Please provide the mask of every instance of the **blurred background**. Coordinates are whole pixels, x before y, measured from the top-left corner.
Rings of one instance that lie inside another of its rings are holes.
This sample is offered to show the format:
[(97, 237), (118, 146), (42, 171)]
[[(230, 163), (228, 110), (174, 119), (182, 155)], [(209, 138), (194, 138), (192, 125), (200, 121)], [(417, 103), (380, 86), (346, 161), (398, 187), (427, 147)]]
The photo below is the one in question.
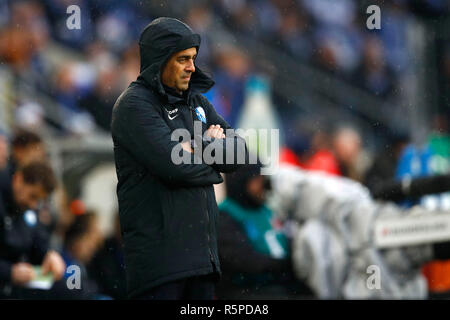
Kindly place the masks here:
[[(306, 170), (319, 170), (353, 179), (373, 189), (388, 179), (450, 173), (450, 2), (446, 0), (210, 0), (147, 1), (129, 0), (0, 0), (0, 170), (8, 170), (8, 164), (23, 144), (30, 147), (31, 157), (47, 160), (55, 171), (60, 184), (47, 209), (39, 213), (39, 220), (47, 226), (53, 248), (64, 248), (65, 241), (81, 241), (92, 244), (86, 252), (72, 252), (88, 268), (94, 292), (115, 298), (125, 298), (119, 226), (117, 220), (116, 180), (112, 144), (109, 129), (113, 104), (119, 95), (139, 74), (138, 37), (145, 26), (157, 17), (168, 16), (181, 19), (203, 38), (196, 63), (212, 75), (217, 84), (205, 95), (230, 125), (236, 128), (279, 128), (281, 132), (280, 160), (297, 165)], [(450, 263), (442, 262), (423, 271), (429, 278), (429, 291), (450, 292)], [(449, 193), (422, 198), (420, 203), (430, 208), (450, 209)], [(369, 30), (366, 26), (368, 5), (378, 5), (381, 10), (381, 30)], [(67, 7), (76, 4), (81, 10), (81, 29), (68, 30), (66, 23), (68, 18)], [(225, 197), (225, 188), (219, 188), (217, 194), (218, 202)], [(117, 265), (115, 270), (104, 266)]]

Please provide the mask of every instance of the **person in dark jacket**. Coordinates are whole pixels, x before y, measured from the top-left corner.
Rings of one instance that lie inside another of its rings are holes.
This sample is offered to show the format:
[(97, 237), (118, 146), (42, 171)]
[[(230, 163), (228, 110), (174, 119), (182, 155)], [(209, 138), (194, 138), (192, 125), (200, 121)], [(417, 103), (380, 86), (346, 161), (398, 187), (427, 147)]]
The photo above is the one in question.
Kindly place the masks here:
[[(35, 161), (42, 162), (47, 162), (46, 148), (43, 140), (37, 133), (26, 129), (17, 129), (14, 133), (11, 139), (11, 155), (9, 158), (7, 166), (2, 170), (0, 170), (0, 190), (9, 188), (13, 176), (17, 168), (25, 166), (30, 163)], [(48, 203), (44, 203), (44, 205), (40, 207), (38, 214), (39, 221), (42, 223), (49, 234), (51, 233), (55, 227), (57, 218), (56, 209)]]
[[(223, 182), (220, 172), (230, 172), (239, 168), (238, 159), (249, 160), (244, 139), (229, 131), (230, 127), (202, 94), (213, 86), (214, 82), (194, 64), (200, 45), (200, 36), (194, 33), (189, 26), (174, 18), (157, 18), (144, 29), (139, 40), (141, 63), (139, 76), (121, 95), (114, 106), (111, 127), (118, 180), (117, 191), (121, 231), (123, 241), (127, 283), (127, 294), (129, 298), (156, 299), (209, 299), (213, 297), (214, 285), (221, 273), (217, 249), (216, 227), (218, 212), (213, 185)], [(199, 154), (195, 151), (212, 146), (218, 159), (207, 163), (204, 152)], [(183, 129), (190, 134), (190, 140), (182, 141), (171, 139), (175, 129)], [(174, 162), (174, 153), (189, 161)]]
[(40, 136), (31, 131), (20, 129), (15, 132), (11, 140), (11, 151), (6, 166), (0, 169), (0, 189), (8, 188), (12, 177), (17, 168), (18, 167), (23, 166), (33, 161), (45, 161), (45, 146)]
[(266, 206), (266, 194), (270, 187), (269, 180), (260, 174), (261, 164), (246, 165), (233, 173), (225, 175), (227, 196), (224, 201), (219, 204), (220, 218), (218, 236), (219, 256), (222, 263), (223, 276), (217, 287), (217, 299), (288, 299), (313, 298), (312, 291), (301, 281), (294, 276), (291, 259), (289, 238), (285, 236), (282, 224), (273, 211)]
[(33, 266), (41, 265), (43, 274), (51, 272), (56, 280), (60, 279), (64, 273), (65, 263), (57, 252), (49, 249), (48, 235), (39, 221), (35, 210), (38, 208), (39, 202), (46, 199), (54, 189), (56, 181), (50, 167), (46, 163), (32, 162), (26, 166), (18, 168), (13, 175), (11, 183), (8, 188), (0, 191), (0, 298), (26, 298), (35, 296), (39, 299), (39, 291), (31, 291), (25, 288), (28, 282), (34, 279), (36, 275)]
[[(92, 275), (87, 266), (92, 260), (95, 253), (104, 241), (98, 226), (98, 219), (94, 212), (86, 211), (85, 213), (75, 216), (74, 220), (65, 233), (64, 238), (64, 243), (62, 251), (62, 256), (65, 262), (68, 267), (64, 276), (64, 281), (56, 282), (48, 297), (53, 300), (108, 300), (112, 298), (104, 294), (100, 289), (96, 280)], [(71, 270), (71, 266), (79, 267), (80, 283), (80, 288), (71, 288), (66, 284), (72, 282), (72, 278), (75, 273)]]
[(120, 233), (120, 224), (118, 214), (114, 221), (114, 231), (112, 235), (106, 239), (103, 245), (95, 254), (92, 260), (87, 267), (89, 273), (99, 286), (100, 288), (100, 292), (113, 298), (114, 299), (124, 300), (127, 298), (126, 293), (126, 288), (125, 267), (123, 259), (122, 239)]

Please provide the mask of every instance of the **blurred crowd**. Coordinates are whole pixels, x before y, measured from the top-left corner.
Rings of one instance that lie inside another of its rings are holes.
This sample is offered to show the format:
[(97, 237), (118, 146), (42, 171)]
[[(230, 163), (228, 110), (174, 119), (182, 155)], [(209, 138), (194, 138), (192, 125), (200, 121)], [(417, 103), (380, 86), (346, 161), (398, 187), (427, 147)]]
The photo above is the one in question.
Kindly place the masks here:
[[(368, 15), (365, 11), (367, 5), (353, 0), (330, 1), (326, 0), (261, 0), (224, 0), (192, 2), (137, 1), (57, 0), (33, 1), (28, 0), (0, 1), (1, 12), (0, 21), (0, 58), (32, 87), (53, 97), (62, 107), (59, 117), (67, 130), (77, 133), (90, 132), (96, 125), (108, 131), (112, 103), (120, 93), (139, 74), (139, 59), (137, 42), (140, 32), (147, 23), (159, 15), (172, 13), (186, 22), (202, 36), (202, 47), (197, 62), (213, 74), (216, 85), (208, 95), (218, 110), (232, 126), (236, 124), (245, 96), (244, 85), (250, 74), (257, 72), (245, 49), (225, 43), (218, 43), (211, 31), (219, 21), (232, 32), (250, 37), (288, 54), (297, 61), (315, 66), (373, 94), (385, 98), (397, 94), (403, 90), (400, 80), (412, 71), (414, 54), (408, 47), (408, 22), (418, 11), (423, 16), (438, 17), (448, 12), (448, 2), (441, 0), (415, 0), (373, 1), (382, 7), (381, 30), (369, 30), (365, 27)], [(39, 120), (45, 112), (29, 101), (17, 101), (25, 110), (17, 111), (18, 121), (31, 125)], [(64, 63), (52, 63), (48, 49), (54, 41), (75, 51), (82, 59), (64, 59)], [(66, 28), (67, 7), (74, 4), (80, 6), (81, 30)], [(442, 47), (441, 61), (443, 93), (448, 89), (450, 46)]]
[[(246, 97), (246, 85), (250, 76), (258, 72), (246, 50), (233, 45), (217, 43), (210, 31), (218, 22), (234, 33), (253, 38), (276, 50), (286, 53), (299, 62), (311, 65), (372, 94), (386, 99), (402, 91), (401, 79), (411, 71), (414, 56), (407, 44), (408, 20), (415, 15), (432, 19), (449, 13), (448, 0), (411, 0), (371, 1), (383, 7), (382, 30), (369, 31), (364, 27), (367, 16), (363, 3), (355, 0), (231, 0), (197, 1), (45, 0), (0, 0), (0, 69), (5, 68), (15, 76), (3, 94), (13, 95), (13, 129), (0, 132), (0, 205), (25, 201), (22, 213), (25, 217), (28, 209), (35, 213), (43, 235), (41, 252), (56, 249), (66, 266), (77, 265), (82, 268), (83, 290), (68, 290), (66, 284), (71, 274), (66, 272), (50, 291), (13, 291), (19, 283), (7, 277), (0, 279), (0, 297), (125, 299), (124, 265), (120, 241), (120, 227), (117, 219), (113, 234), (106, 237), (99, 232), (97, 216), (80, 201), (69, 197), (63, 184), (53, 176), (44, 139), (37, 133), (43, 125), (48, 125), (61, 135), (89, 135), (99, 130), (108, 133), (113, 105), (119, 95), (139, 74), (139, 51), (137, 43), (141, 30), (154, 18), (171, 13), (182, 19), (202, 36), (202, 44), (197, 62), (213, 75), (216, 84), (206, 95), (221, 115), (234, 127), (238, 124)], [(434, 117), (433, 130), (424, 149), (411, 145), (408, 134), (392, 134), (388, 144), (371, 156), (365, 148), (365, 137), (351, 124), (330, 123), (325, 116), (294, 119), (281, 152), (281, 161), (296, 165), (306, 170), (317, 170), (359, 181), (372, 189), (388, 180), (409, 174), (413, 176), (448, 172), (450, 155), (448, 135), (449, 130), (450, 82), (450, 43), (442, 46), (439, 60), (442, 113)], [(248, 265), (246, 272), (255, 274), (256, 283), (265, 283), (268, 269), (282, 274), (275, 283), (290, 283), (291, 276), (288, 263), (263, 258), (265, 249), (254, 249), (250, 243), (242, 255), (254, 254), (254, 261), (261, 261), (259, 268)], [(35, 266), (43, 263), (43, 256), (35, 260), (33, 240), (14, 248), (13, 244), (3, 243), (0, 252), (0, 273), (8, 274), (12, 264), (1, 264), (2, 260), (12, 259), (16, 263), (27, 260)], [(34, 92), (50, 97), (60, 107), (50, 116), (46, 106), (14, 92), (22, 88), (24, 84)], [(249, 189), (254, 195), (234, 196), (236, 201), (244, 201), (244, 207), (259, 208), (264, 199), (254, 200), (264, 187), (263, 181), (257, 181)], [(67, 7), (75, 4), (81, 8), (81, 29), (70, 30), (66, 27)], [(425, 163), (433, 155), (443, 157), (445, 163), (442, 167), (415, 171), (417, 159)], [(48, 180), (26, 178), (19, 189), (14, 182), (30, 170), (45, 170)], [(225, 219), (224, 230), (238, 233), (235, 239), (219, 239), (232, 251), (233, 240), (246, 237), (233, 223)], [(38, 186), (38, 192), (27, 192), (26, 200), (19, 200), (27, 186)], [(311, 295), (307, 289), (299, 284), (293, 291)], [(26, 230), (34, 235), (34, 223), (27, 223)], [(450, 290), (450, 276), (445, 275), (447, 283), (442, 290)], [(252, 282), (241, 280), (247, 291)], [(400, 163), (408, 163), (408, 169), (399, 169)], [(243, 264), (231, 261), (232, 268)], [(234, 209), (222, 206), (224, 213)], [(247, 181), (238, 183), (245, 189)], [(5, 119), (0, 119), (0, 129)]]

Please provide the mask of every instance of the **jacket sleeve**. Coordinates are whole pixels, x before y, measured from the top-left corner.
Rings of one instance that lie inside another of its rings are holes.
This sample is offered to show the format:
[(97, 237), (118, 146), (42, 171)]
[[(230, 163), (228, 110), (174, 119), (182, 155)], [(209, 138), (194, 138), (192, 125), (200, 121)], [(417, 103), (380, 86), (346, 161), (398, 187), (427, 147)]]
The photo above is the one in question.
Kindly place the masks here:
[(0, 259), (0, 282), (10, 282), (11, 280), (11, 273), (12, 263), (6, 260), (2, 259)]
[(30, 255), (30, 262), (33, 264), (38, 265), (42, 264), (45, 256), (49, 248), (49, 235), (44, 226), (39, 222), (38, 222), (34, 229), (33, 243)]
[[(121, 118), (113, 120), (113, 129), (119, 142), (132, 154), (135, 159), (148, 169), (151, 174), (159, 178), (164, 183), (168, 185), (187, 187), (192, 186), (206, 186), (223, 182), (223, 180), (219, 173), (207, 164), (194, 162), (195, 157), (194, 154), (181, 150), (184, 156), (190, 157), (190, 163), (175, 164), (171, 159), (172, 152), (179, 142), (171, 140), (171, 131), (160, 115), (153, 107), (150, 102), (143, 101), (140, 97), (129, 96), (125, 102), (127, 107), (115, 116)], [(114, 125), (119, 125), (116, 131)], [(142, 106), (143, 102), (149, 105)]]
[(215, 162), (211, 165), (220, 172), (229, 173), (234, 171), (244, 164), (248, 164), (249, 160), (248, 150), (245, 139), (234, 132), (226, 131), (229, 129), (234, 130), (216, 111), (206, 98), (202, 97), (203, 103), (207, 105), (208, 111), (207, 127), (219, 124), (224, 131), (226, 137), (223, 139), (202, 139), (203, 148), (206, 148), (208, 145), (213, 144), (214, 149), (221, 149), (222, 158), (220, 163)]
[(223, 269), (229, 272), (256, 273), (273, 272), (284, 273), (282, 272), (288, 272), (291, 268), (290, 259), (276, 259), (258, 252), (252, 247), (243, 231), (237, 223), (225, 212), (220, 212), (218, 239), (218, 243), (220, 258)]

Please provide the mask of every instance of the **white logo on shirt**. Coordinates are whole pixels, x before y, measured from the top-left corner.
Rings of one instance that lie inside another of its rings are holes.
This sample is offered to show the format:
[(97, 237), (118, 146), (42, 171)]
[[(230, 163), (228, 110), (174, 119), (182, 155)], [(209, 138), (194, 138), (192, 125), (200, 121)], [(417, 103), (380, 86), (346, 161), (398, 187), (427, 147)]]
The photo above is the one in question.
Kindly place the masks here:
[(167, 110), (165, 107), (166, 112), (168, 112), (168, 118), (171, 120), (175, 119), (179, 114), (177, 114), (173, 116), (170, 116), (173, 114), (177, 112), (178, 112), (178, 108), (176, 108), (173, 110)]

